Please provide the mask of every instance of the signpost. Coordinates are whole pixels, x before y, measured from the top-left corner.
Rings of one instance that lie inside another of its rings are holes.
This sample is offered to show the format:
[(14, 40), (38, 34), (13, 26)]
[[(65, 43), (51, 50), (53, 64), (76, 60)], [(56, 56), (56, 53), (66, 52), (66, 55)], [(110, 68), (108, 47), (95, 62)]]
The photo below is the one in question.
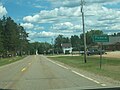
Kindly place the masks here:
[(109, 36), (107, 35), (95, 35), (97, 36), (93, 36), (93, 42), (100, 42), (101, 43), (100, 46), (100, 70), (102, 66), (102, 46), (103, 42), (109, 42)]

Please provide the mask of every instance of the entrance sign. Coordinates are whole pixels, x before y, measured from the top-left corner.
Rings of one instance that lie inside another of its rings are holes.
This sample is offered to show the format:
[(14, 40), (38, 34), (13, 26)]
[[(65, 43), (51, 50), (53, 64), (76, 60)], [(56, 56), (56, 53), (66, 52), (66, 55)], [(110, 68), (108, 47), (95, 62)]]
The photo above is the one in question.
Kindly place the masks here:
[(105, 42), (109, 42), (109, 36), (107, 35), (97, 35), (93, 36), (93, 42), (100, 42), (101, 43), (100, 46), (100, 70), (102, 66), (102, 43)]
[(109, 42), (109, 36), (107, 35), (97, 35), (93, 36), (93, 42)]

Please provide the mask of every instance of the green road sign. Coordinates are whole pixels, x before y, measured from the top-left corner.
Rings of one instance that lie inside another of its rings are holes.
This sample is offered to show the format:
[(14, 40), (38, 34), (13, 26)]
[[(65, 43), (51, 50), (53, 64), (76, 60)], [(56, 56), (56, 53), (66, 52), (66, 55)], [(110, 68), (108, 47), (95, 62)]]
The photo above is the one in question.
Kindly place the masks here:
[(93, 36), (93, 42), (109, 42), (109, 36), (107, 35), (97, 35), (99, 36), (95, 35), (97, 36)]

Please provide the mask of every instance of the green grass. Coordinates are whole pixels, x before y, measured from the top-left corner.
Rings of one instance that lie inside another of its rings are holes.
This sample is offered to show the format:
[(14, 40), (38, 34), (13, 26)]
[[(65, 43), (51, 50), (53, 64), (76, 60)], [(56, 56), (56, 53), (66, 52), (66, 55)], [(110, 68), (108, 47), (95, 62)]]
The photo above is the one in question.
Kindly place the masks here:
[(102, 67), (100, 70), (99, 64), (100, 60), (99, 57), (88, 56), (87, 59), (87, 63), (85, 64), (83, 60), (83, 56), (61, 56), (57, 57), (48, 57), (48, 58), (59, 61), (73, 67), (78, 68), (89, 71), (90, 72), (92, 72), (96, 74), (106, 76), (112, 78), (116, 80), (119, 80), (120, 82), (120, 59), (114, 58), (103, 58), (102, 61)]
[(5, 58), (1, 58), (0, 61), (0, 66), (1, 66), (15, 62), (23, 59), (24, 57), (25, 59), (25, 56), (21, 57), (19, 56), (15, 57)]

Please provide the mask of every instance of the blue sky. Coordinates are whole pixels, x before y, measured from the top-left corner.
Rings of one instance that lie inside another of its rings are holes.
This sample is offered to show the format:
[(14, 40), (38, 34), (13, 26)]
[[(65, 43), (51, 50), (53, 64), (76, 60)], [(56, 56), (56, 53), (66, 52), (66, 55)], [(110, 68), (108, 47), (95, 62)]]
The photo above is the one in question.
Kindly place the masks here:
[[(37, 41), (42, 42), (51, 42), (52, 38), (55, 38), (57, 35), (62, 34), (62, 35), (70, 37), (72, 35), (78, 35), (82, 33), (82, 24), (81, 20), (80, 3), (81, 0), (27, 0), (0, 0), (0, 18), (4, 15), (12, 17), (16, 22), (21, 24), (26, 30), (29, 34), (29, 38), (31, 41), (32, 42)], [(92, 29), (98, 30), (102, 30), (105, 33), (109, 34), (117, 32), (120, 32), (120, 0), (84, 0), (85, 2), (84, 10), (85, 14), (85, 30), (88, 31)]]

